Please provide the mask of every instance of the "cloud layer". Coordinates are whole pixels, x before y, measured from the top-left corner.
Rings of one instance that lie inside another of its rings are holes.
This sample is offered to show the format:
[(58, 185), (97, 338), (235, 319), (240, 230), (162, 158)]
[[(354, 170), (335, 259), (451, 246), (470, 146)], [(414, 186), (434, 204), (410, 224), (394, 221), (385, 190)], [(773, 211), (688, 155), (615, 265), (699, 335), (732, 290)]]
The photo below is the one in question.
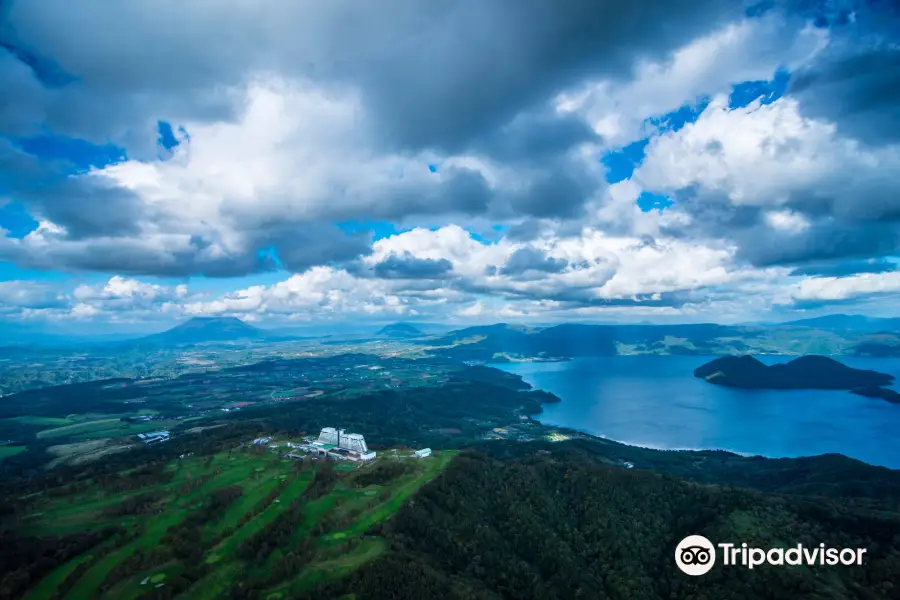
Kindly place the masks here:
[[(69, 278), (46, 284), (18, 276), (0, 283), (0, 314), (8, 318), (169, 319), (198, 314), (229, 314), (253, 319), (374, 318), (657, 318), (752, 319), (766, 311), (895, 295), (893, 259), (900, 253), (900, 154), (897, 10), (887, 3), (713, 0), (612, 2), (523, 0), (513, 12), (494, 2), (305, 2), (83, 2), (77, 7), (60, 0), (14, 1), (5, 6), (0, 33), (0, 86), (13, 92), (0, 98), (0, 205), (13, 206), (38, 224), (22, 235), (0, 218), (0, 259), (22, 269), (95, 276), (88, 285)], [(203, 288), (203, 278), (242, 281)]]

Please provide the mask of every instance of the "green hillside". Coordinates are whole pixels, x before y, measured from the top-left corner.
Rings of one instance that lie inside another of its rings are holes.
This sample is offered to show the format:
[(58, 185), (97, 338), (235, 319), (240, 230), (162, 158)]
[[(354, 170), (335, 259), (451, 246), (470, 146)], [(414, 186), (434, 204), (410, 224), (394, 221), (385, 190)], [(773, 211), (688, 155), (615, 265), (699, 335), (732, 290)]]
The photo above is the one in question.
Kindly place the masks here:
[(392, 458), (356, 469), (281, 458), (263, 448), (254, 447), (180, 459), (80, 480), (24, 498), (16, 533), (22, 541), (55, 540), (58, 563), (23, 561), (9, 570), (0, 589), (0, 598), (24, 597), (30, 600), (105, 598), (119, 600), (135, 598), (223, 598), (229, 593), (254, 594), (277, 599), (342, 577), (381, 554), (387, 548), (383, 539), (362, 534), (393, 515), (410, 495), (441, 472), (456, 453), (444, 451), (426, 459)]

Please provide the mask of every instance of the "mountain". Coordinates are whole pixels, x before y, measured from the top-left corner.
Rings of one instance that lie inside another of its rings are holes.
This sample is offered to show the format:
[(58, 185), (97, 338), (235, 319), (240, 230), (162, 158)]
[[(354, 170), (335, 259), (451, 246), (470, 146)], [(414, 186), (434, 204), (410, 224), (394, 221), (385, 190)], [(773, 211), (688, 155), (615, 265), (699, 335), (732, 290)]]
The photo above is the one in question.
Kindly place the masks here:
[(194, 317), (166, 331), (141, 338), (137, 341), (144, 343), (175, 344), (184, 344), (259, 339), (266, 337), (266, 332), (250, 325), (234, 317)]
[(743, 388), (772, 389), (826, 389), (849, 390), (878, 387), (893, 384), (894, 376), (869, 370), (853, 369), (835, 360), (821, 356), (803, 356), (786, 363), (768, 366), (751, 356), (730, 356), (716, 359), (699, 367), (694, 371), (694, 375), (716, 385)]
[(619, 354), (719, 354), (747, 350), (743, 340), (756, 338), (765, 334), (765, 328), (742, 328), (712, 324), (670, 325), (613, 325), (567, 324), (538, 328), (530, 328), (506, 324), (472, 327), (451, 332), (437, 339), (419, 342), (433, 346), (432, 353), (443, 357), (471, 360), (503, 360), (503, 356), (560, 359), (594, 356), (611, 356)]
[(397, 322), (399, 323), (390, 324), (382, 328), (377, 332), (376, 336), (385, 336), (395, 338), (405, 338), (420, 337), (426, 335), (423, 331), (414, 325), (407, 323)]
[(820, 329), (854, 331), (864, 332), (893, 331), (900, 330), (900, 318), (876, 318), (857, 315), (834, 314), (824, 316), (787, 322), (781, 325), (786, 325), (819, 328)]

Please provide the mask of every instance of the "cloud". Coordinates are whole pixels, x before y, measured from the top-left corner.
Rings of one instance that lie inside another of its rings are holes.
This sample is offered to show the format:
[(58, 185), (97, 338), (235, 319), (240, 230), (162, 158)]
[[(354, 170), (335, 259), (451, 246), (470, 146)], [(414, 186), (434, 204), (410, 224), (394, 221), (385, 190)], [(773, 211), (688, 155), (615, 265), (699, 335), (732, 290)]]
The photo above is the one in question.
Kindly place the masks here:
[[(619, 77), (627, 75), (635, 57), (658, 58), (716, 24), (740, 16), (743, 2), (732, 0), (607, 2), (603, 10), (587, 0), (564, 0), (551, 7), (540, 1), (526, 0), (513, 13), (502, 7), (473, 0), (446, 4), (395, 0), (366, 7), (347, 1), (314, 1), (292, 6), (272, 0), (249, 4), (238, 2), (196, 5), (142, 1), (116, 6), (93, 0), (76, 9), (58, 0), (11, 3), (0, 35), (18, 48), (33, 50), (74, 78), (74, 83), (54, 90), (40, 105), (52, 129), (88, 139), (134, 140), (134, 147), (145, 143), (158, 117), (170, 122), (223, 120), (233, 115), (240, 100), (231, 94), (257, 72), (277, 72), (295, 78), (313, 78), (331, 87), (353, 86), (360, 89), (366, 105), (366, 122), (386, 144), (407, 148), (441, 148), (451, 153), (460, 151), (472, 140), (590, 73)], [(165, 29), (167, 44), (157, 44), (160, 27)]]
[(799, 99), (802, 113), (810, 117), (824, 119), (835, 122), (840, 133), (875, 145), (900, 142), (900, 47), (886, 45), (845, 56), (833, 57), (812, 66), (797, 75), (791, 83), (790, 93)]
[(836, 277), (866, 273), (883, 273), (897, 271), (897, 264), (884, 258), (873, 259), (811, 264), (800, 266), (791, 271), (790, 276), (813, 276)]
[(392, 254), (374, 265), (374, 272), (375, 276), (386, 279), (438, 279), (448, 276), (452, 272), (453, 266), (449, 260), (443, 259), (416, 258), (408, 252), (401, 256)]
[(846, 277), (826, 277), (808, 278), (796, 284), (792, 294), (794, 299), (801, 301), (838, 301), (875, 294), (900, 293), (900, 272), (886, 272), (884, 273), (862, 273)]
[(900, 48), (896, 45), (900, 36), (900, 6), (895, 2), (857, 2), (850, 0), (833, 1), (828, 3), (810, 3), (820, 10), (814, 16), (818, 24), (828, 26), (833, 41), (828, 49), (796, 73), (790, 84), (789, 93), (799, 100), (800, 110), (805, 117), (832, 121), (840, 134), (875, 146), (900, 143), (900, 58)]
[[(396, 317), (417, 314), (421, 306), (427, 306), (429, 302), (418, 298), (415, 304), (408, 298), (391, 293), (387, 283), (376, 279), (359, 279), (342, 270), (325, 267), (316, 267), (270, 286), (256, 286), (226, 294), (212, 301), (187, 303), (184, 308), (188, 315), (231, 315), (252, 318), (263, 315), (277, 315), (303, 321), (338, 318), (345, 318), (350, 315), (375, 316), (384, 315)], [(439, 298), (430, 303), (441, 303)]]
[[(433, 230), (417, 229), (377, 241), (373, 253), (353, 269), (317, 268), (270, 286), (255, 286), (211, 300), (193, 303), (185, 307), (191, 314), (278, 315), (305, 321), (320, 314), (343, 319), (353, 314), (369, 316), (403, 315), (436, 316), (481, 314), (499, 316), (517, 310), (521, 317), (544, 315), (585, 308), (650, 307), (676, 307), (698, 302), (702, 295), (712, 296), (716, 286), (746, 286), (769, 284), (786, 275), (785, 269), (755, 270), (735, 264), (733, 248), (711, 248), (674, 239), (645, 240), (609, 236), (598, 230), (587, 230), (578, 235), (540, 241), (541, 245), (479, 242), (456, 226)], [(486, 263), (508, 267), (485, 271)], [(382, 277), (373, 276), (378, 265), (382, 265)]]
[[(781, 0), (749, 12), (746, 0), (658, 1), (522, 0), (514, 10), (477, 0), (448, 3), (392, 0), (372, 5), (340, 0), (191, 3), (143, 0), (125, 3), (13, 0), (0, 23), (0, 86), (13, 91), (0, 99), (0, 203), (12, 200), (39, 223), (31, 233), (0, 231), (0, 258), (26, 269), (103, 272), (106, 284), (62, 284), (16, 292), (22, 300), (0, 304), (16, 315), (58, 314), (88, 320), (231, 314), (254, 319), (304, 319), (321, 312), (335, 318), (459, 315), (472, 318), (631, 314), (671, 318), (723, 312), (728, 318), (799, 302), (803, 278), (813, 281), (893, 273), (884, 265), (900, 252), (900, 144), (896, 135), (894, 8)], [(253, 277), (264, 284), (203, 296), (153, 278)], [(48, 155), (41, 141), (70, 139), (113, 147), (102, 162)], [(745, 105), (748, 91), (777, 75), (789, 88)], [(607, 158), (618, 152), (637, 168), (606, 173)], [(176, 144), (159, 145), (160, 121), (174, 133)], [(385, 223), (395, 235), (374, 234)]]
[(591, 83), (579, 90), (562, 94), (556, 101), (561, 110), (581, 114), (611, 146), (620, 146), (654, 133), (665, 125), (650, 118), (663, 116), (685, 106), (694, 106), (707, 97), (730, 92), (733, 84), (748, 81), (770, 80), (779, 68), (793, 68), (806, 64), (827, 45), (827, 32), (813, 28), (780, 12), (771, 12), (762, 18), (736, 20), (694, 39), (676, 49), (662, 60), (638, 62), (629, 81), (623, 82), (612, 79), (603, 79)]
[(233, 276), (275, 268), (275, 264), (259, 252), (272, 248), (283, 266), (298, 273), (312, 266), (350, 261), (370, 251), (366, 234), (344, 234), (332, 224), (348, 220), (400, 220), (418, 217), (443, 219), (482, 215), (497, 219), (524, 215), (573, 216), (602, 183), (602, 174), (578, 152), (555, 157), (551, 163), (513, 168), (485, 156), (446, 156), (440, 174), (429, 173), (430, 154), (378, 154), (354, 123), (360, 108), (355, 94), (326, 93), (314, 87), (272, 79), (256, 82), (247, 92), (247, 105), (235, 123), (187, 123), (190, 138), (182, 141), (165, 161), (126, 160), (73, 176), (62, 171), (50, 177), (33, 156), (8, 146), (9, 176), (13, 191), (34, 217), (59, 230), (52, 236), (43, 235), (38, 248), (34, 239), (2, 241), (0, 255), (30, 266), (54, 266), (131, 274)]
[(52, 286), (34, 281), (11, 280), (13, 281), (0, 281), (0, 309), (8, 310), (25, 308), (40, 309), (50, 309), (64, 307), (67, 303), (66, 297)]
[(695, 123), (651, 139), (644, 163), (634, 172), (634, 182), (643, 189), (672, 195), (686, 221), (671, 228), (689, 236), (734, 239), (742, 257), (758, 265), (786, 264), (828, 259), (888, 256), (898, 250), (900, 207), (900, 146), (869, 147), (840, 135), (832, 123), (805, 118), (799, 113), (797, 100), (785, 97), (766, 105), (755, 102), (743, 108), (729, 109), (725, 97), (716, 97)]
[(515, 276), (520, 276), (524, 275), (530, 271), (544, 274), (547, 273), (558, 273), (564, 270), (568, 265), (568, 260), (548, 256), (533, 248), (525, 247), (517, 250), (512, 254), (504, 265), (499, 269), (498, 273), (502, 275)]
[(120, 276), (115, 276), (100, 284), (81, 284), (71, 288), (64, 282), (45, 283), (25, 281), (12, 281), (0, 282), (0, 310), (6, 317), (21, 320), (72, 319), (122, 322), (149, 321), (181, 316), (182, 305), (199, 297), (190, 293), (187, 284), (171, 286), (150, 283)]

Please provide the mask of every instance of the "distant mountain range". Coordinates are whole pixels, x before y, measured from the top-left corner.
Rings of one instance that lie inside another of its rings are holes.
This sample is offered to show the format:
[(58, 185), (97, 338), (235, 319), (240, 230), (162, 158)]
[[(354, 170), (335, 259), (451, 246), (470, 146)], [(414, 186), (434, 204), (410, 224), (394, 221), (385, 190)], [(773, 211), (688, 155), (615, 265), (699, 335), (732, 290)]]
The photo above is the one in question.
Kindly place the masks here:
[(900, 357), (900, 319), (883, 319), (852, 315), (831, 315), (783, 323), (752, 325), (685, 324), (675, 325), (639, 324), (567, 324), (532, 327), (502, 323), (451, 330), (445, 325), (401, 322), (366, 331), (346, 324), (332, 328), (321, 326), (269, 329), (259, 328), (232, 317), (194, 317), (166, 331), (141, 337), (125, 332), (114, 335), (86, 337), (14, 327), (4, 328), (6, 345), (31, 348), (76, 347), (110, 347), (138, 345), (157, 346), (248, 341), (261, 343), (316, 338), (334, 344), (368, 341), (386, 338), (429, 346), (432, 354), (448, 358), (477, 361), (532, 359), (564, 359), (582, 356), (607, 356), (627, 354), (731, 355), (735, 354), (844, 355)]
[(713, 324), (664, 325), (605, 325), (567, 324), (541, 328), (532, 328), (503, 324), (464, 328), (433, 339), (414, 341), (431, 346), (430, 353), (442, 357), (474, 361), (499, 361), (530, 359), (556, 360), (587, 356), (607, 356), (637, 354), (682, 355), (724, 355), (747, 354), (900, 356), (900, 334), (847, 331), (787, 323), (779, 325), (757, 326), (729, 326)]
[(786, 325), (808, 327), (823, 329), (868, 332), (885, 332), (900, 331), (900, 318), (878, 318), (855, 315), (836, 314), (787, 322), (779, 325)]

